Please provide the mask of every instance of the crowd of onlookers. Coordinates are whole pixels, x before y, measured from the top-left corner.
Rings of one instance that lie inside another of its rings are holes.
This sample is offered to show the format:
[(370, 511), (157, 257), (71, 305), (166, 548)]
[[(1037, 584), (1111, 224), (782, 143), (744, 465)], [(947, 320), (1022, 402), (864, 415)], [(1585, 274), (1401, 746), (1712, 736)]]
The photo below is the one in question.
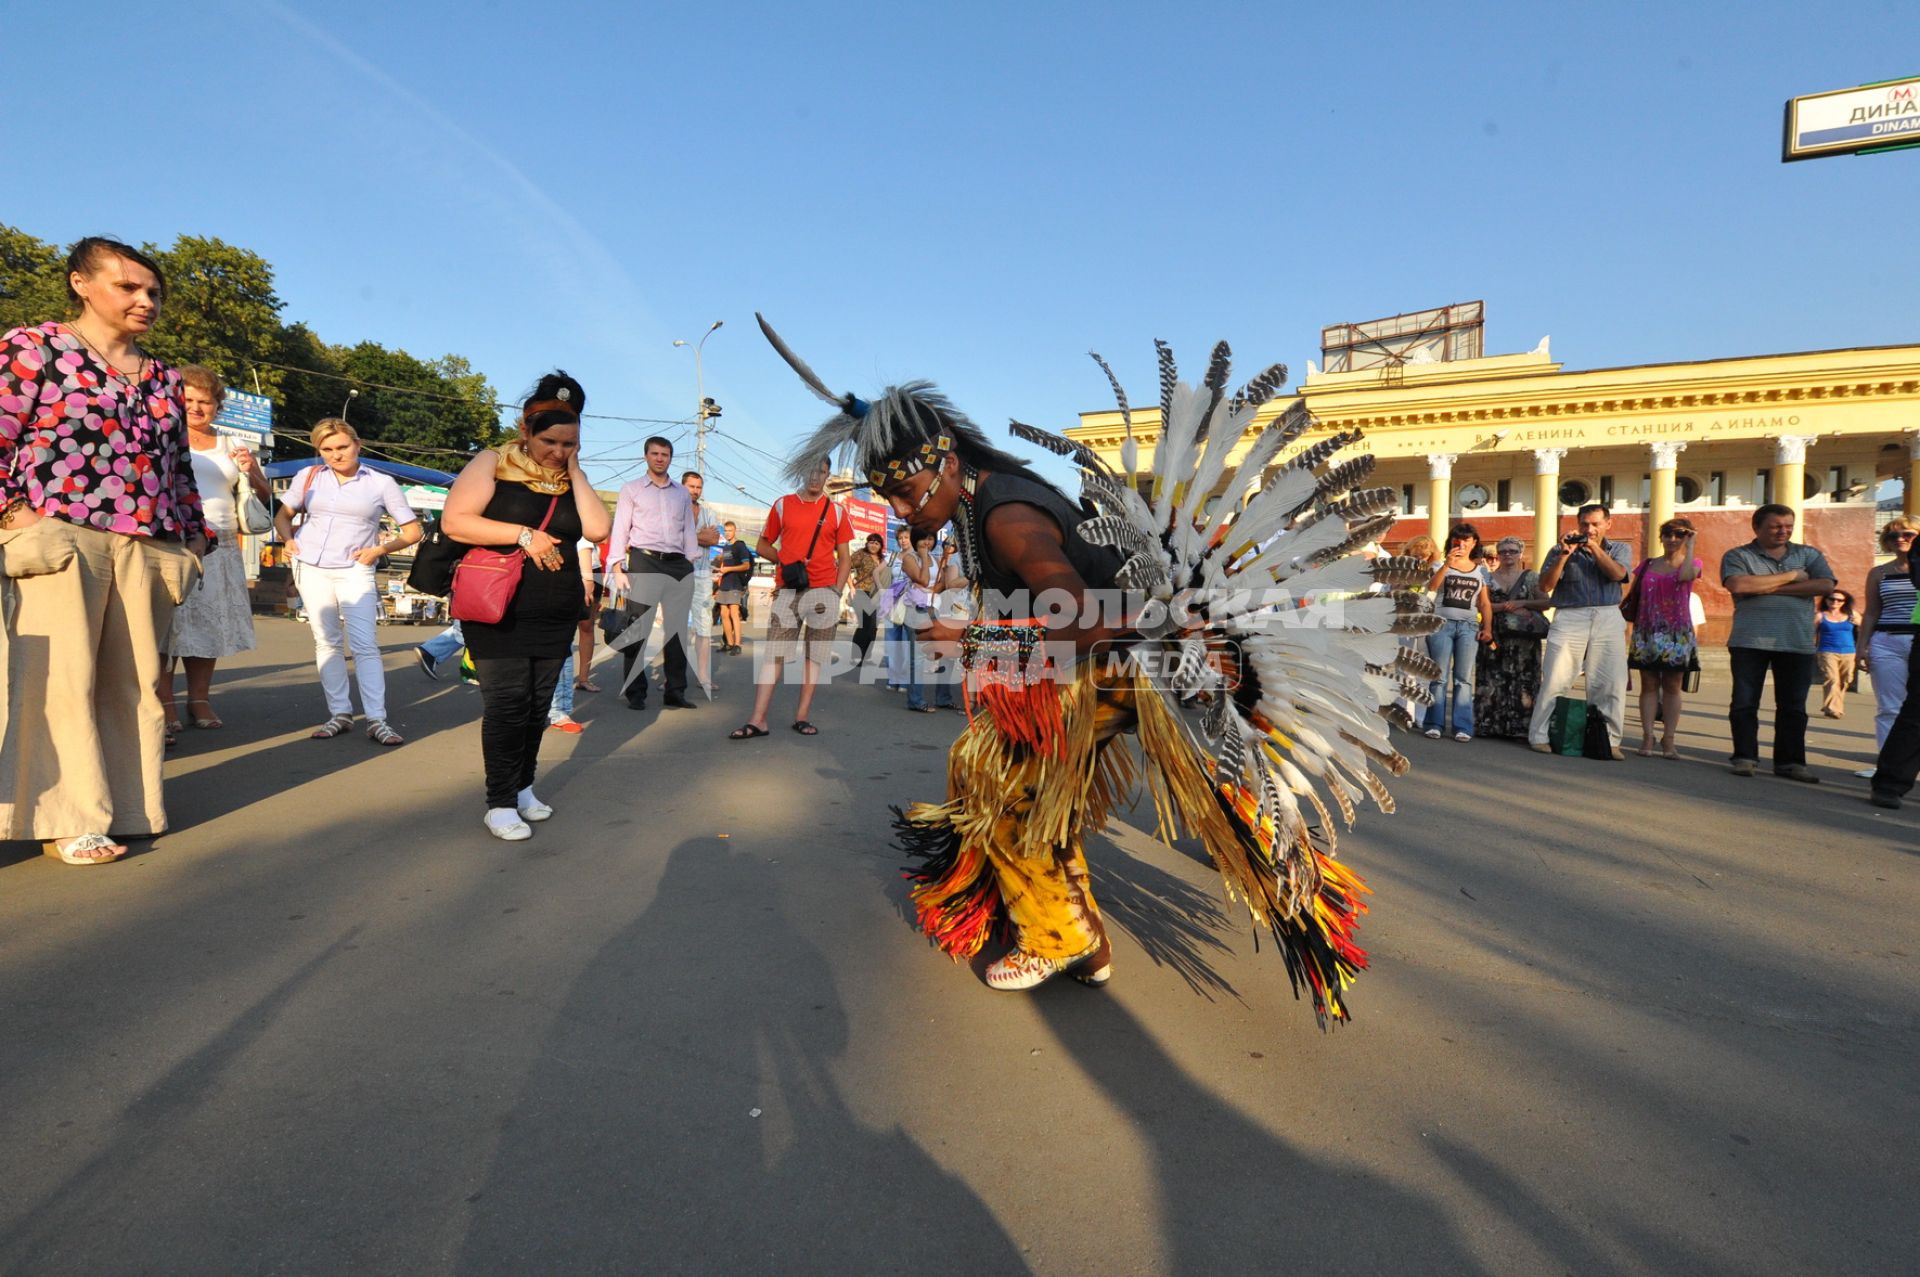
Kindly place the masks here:
[[(731, 739), (765, 737), (781, 681), (799, 684), (791, 730), (809, 737), (822, 676), (847, 657), (835, 633), (851, 604), (853, 662), (925, 714), (956, 706), (954, 673), (915, 641), (915, 633), (964, 613), (968, 589), (952, 543), (902, 529), (896, 547), (871, 534), (856, 551), (849, 512), (828, 495), (826, 464), (775, 503), (753, 541), (702, 509), (700, 474), (671, 475), (671, 442), (648, 439), (646, 473), (623, 487), (611, 515), (579, 467), (585, 389), (563, 372), (545, 374), (521, 403), (510, 438), (477, 454), (458, 475), (431, 539), (394, 479), (363, 462), (355, 428), (335, 417), (311, 429), (316, 459), (294, 475), (275, 515), (258, 460), (214, 430), (225, 387), (210, 369), (169, 367), (140, 348), (165, 299), (160, 267), (135, 248), (98, 237), (75, 244), (67, 265), (74, 318), (15, 329), (0, 337), (0, 558), (7, 685), (0, 727), (0, 839), (37, 838), (67, 864), (103, 864), (126, 853), (120, 838), (163, 832), (161, 758), (180, 731), (222, 728), (212, 689), (216, 662), (254, 647), (250, 599), (235, 534), (277, 532), (310, 622), (326, 719), (309, 735), (331, 741), (359, 729), (380, 748), (405, 744), (387, 714), (375, 565), (412, 546), (416, 573), (443, 569), (455, 628), (419, 649), (430, 675), (456, 656), (481, 689), (487, 830), (517, 840), (553, 813), (532, 788), (545, 732), (578, 730), (573, 695), (601, 690), (593, 680), (595, 629), (622, 658), (621, 698), (636, 711), (650, 703), (648, 638), (660, 622), (661, 704), (693, 709), (689, 682), (714, 687), (714, 655), (741, 652), (745, 587), (763, 558), (775, 574), (751, 711)], [(1594, 503), (1532, 569), (1516, 538), (1485, 547), (1470, 523), (1401, 548), (1425, 564), (1440, 628), (1424, 640), (1437, 671), (1420, 726), (1428, 738), (1524, 737), (1536, 751), (1623, 756), (1629, 680), (1639, 678), (1638, 754), (1674, 758), (1685, 698), (1698, 684), (1701, 562), (1689, 520), (1672, 518), (1657, 528), (1658, 550), (1638, 559)], [(1873, 681), (1878, 769), (1868, 770), (1874, 803), (1896, 808), (1920, 769), (1920, 680), (1910, 679), (1917, 631), (1913, 520), (1888, 523), (1859, 613), (1819, 549), (1793, 541), (1794, 511), (1768, 504), (1753, 513), (1753, 540), (1726, 552), (1714, 569), (1735, 604), (1729, 636), (1731, 770), (1752, 776), (1761, 760), (1759, 709), (1767, 679), (1774, 681), (1773, 773), (1816, 783), (1805, 749), (1809, 688), (1821, 677), (1823, 714), (1839, 717), (1861, 672)], [(1584, 676), (1587, 741), (1569, 741), (1573, 684)], [(186, 697), (176, 700), (175, 667), (185, 666)]]
[[(1454, 524), (1443, 548), (1420, 536), (1399, 550), (1433, 566), (1429, 588), (1442, 626), (1424, 641), (1439, 670), (1420, 726), (1428, 738), (1522, 737), (1539, 753), (1593, 752), (1581, 743), (1555, 738), (1574, 681), (1585, 676), (1584, 712), (1604, 725), (1604, 756), (1624, 758), (1628, 685), (1638, 678), (1638, 754), (1678, 759), (1677, 736), (1687, 694), (1697, 689), (1703, 608), (1694, 585), (1709, 568), (1695, 553), (1696, 529), (1686, 517), (1671, 518), (1657, 528), (1658, 550), (1636, 560), (1630, 544), (1612, 538), (1609, 508), (1590, 503), (1534, 570), (1526, 566), (1522, 541), (1503, 537), (1489, 555), (1472, 523)], [(1728, 709), (1733, 773), (1753, 776), (1762, 758), (1759, 714), (1767, 680), (1773, 681), (1772, 771), (1785, 779), (1818, 783), (1806, 755), (1809, 690), (1819, 679), (1823, 715), (1840, 719), (1861, 673), (1872, 681), (1879, 766), (1854, 773), (1872, 780), (1875, 804), (1895, 807), (1913, 780), (1886, 756), (1907, 692), (1914, 637), (1920, 630), (1911, 556), (1918, 522), (1901, 516), (1883, 526), (1877, 540), (1885, 559), (1863, 583), (1864, 613), (1839, 583), (1820, 549), (1794, 541), (1795, 512), (1769, 503), (1753, 511), (1753, 540), (1725, 552), (1717, 566), (1717, 580), (1733, 599), (1732, 624), (1725, 643), (1733, 687)]]

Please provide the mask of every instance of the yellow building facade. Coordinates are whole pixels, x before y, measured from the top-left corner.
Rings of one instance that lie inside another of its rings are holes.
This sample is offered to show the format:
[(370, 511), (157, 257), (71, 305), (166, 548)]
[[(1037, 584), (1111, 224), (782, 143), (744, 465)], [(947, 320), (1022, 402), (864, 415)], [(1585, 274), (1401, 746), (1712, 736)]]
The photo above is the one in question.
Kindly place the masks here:
[[(1360, 430), (1379, 463), (1370, 484), (1399, 490), (1401, 517), (1384, 539), (1391, 548), (1429, 530), (1438, 539), (1453, 521), (1471, 521), (1487, 542), (1511, 534), (1522, 538), (1535, 565), (1581, 503), (1600, 500), (1614, 511), (1614, 535), (1646, 554), (1650, 532), (1674, 514), (1686, 514), (1697, 527), (1710, 641), (1722, 634), (1731, 603), (1717, 585), (1718, 555), (1750, 539), (1753, 508), (1774, 500), (1799, 512), (1797, 537), (1826, 551), (1844, 587), (1857, 595), (1875, 557), (1876, 491), (1884, 479), (1903, 479), (1908, 514), (1920, 503), (1920, 345), (1874, 347), (1572, 371), (1554, 361), (1544, 341), (1536, 352), (1333, 373), (1311, 372), (1294, 393), (1263, 408), (1262, 423), (1301, 401), (1317, 422), (1295, 449), (1339, 431)], [(1121, 415), (1111, 410), (1087, 412), (1068, 433), (1120, 469)], [(1156, 407), (1133, 413), (1142, 466), (1147, 465), (1160, 427)]]

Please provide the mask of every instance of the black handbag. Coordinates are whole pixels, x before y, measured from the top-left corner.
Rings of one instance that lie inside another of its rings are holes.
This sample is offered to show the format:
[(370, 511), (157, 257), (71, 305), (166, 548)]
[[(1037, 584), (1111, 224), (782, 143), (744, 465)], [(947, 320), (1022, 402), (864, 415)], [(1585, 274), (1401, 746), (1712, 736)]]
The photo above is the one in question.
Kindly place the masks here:
[(451, 539), (444, 531), (441, 519), (436, 519), (424, 527), (422, 539), (414, 548), (413, 561), (406, 580), (409, 591), (436, 597), (447, 597), (451, 592), (454, 569), (468, 547)]

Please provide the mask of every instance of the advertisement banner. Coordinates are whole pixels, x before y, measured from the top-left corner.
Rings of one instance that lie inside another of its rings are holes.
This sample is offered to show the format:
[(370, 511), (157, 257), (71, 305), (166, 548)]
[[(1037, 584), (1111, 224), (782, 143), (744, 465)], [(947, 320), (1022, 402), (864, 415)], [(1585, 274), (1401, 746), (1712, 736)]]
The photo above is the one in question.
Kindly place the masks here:
[(856, 543), (864, 540), (867, 535), (876, 533), (885, 538), (888, 531), (888, 507), (885, 503), (849, 498), (844, 503)]
[(233, 437), (258, 450), (270, 447), (273, 443), (272, 422), (272, 402), (270, 398), (229, 389), (214, 422), (215, 432)]

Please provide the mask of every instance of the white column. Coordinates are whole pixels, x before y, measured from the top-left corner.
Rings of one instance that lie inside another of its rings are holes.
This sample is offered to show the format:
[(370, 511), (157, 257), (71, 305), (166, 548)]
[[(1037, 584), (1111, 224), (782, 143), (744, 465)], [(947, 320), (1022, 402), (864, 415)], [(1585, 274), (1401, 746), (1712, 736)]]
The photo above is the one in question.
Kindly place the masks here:
[(1773, 476), (1774, 501), (1786, 506), (1794, 512), (1797, 537), (1804, 540), (1806, 536), (1802, 515), (1805, 496), (1804, 487), (1806, 451), (1808, 445), (1818, 436), (1784, 435), (1777, 438)]
[(1909, 469), (1904, 493), (1903, 512), (1909, 518), (1920, 517), (1920, 432), (1908, 435), (1909, 455)]
[(1567, 449), (1535, 449), (1534, 454), (1536, 464), (1535, 503), (1536, 520), (1533, 553), (1533, 558), (1537, 568), (1557, 538), (1560, 476), (1560, 463)]
[(1675, 515), (1677, 455), (1686, 449), (1686, 443), (1677, 441), (1661, 441), (1650, 443), (1650, 502), (1643, 551), (1648, 556), (1654, 555), (1659, 547), (1657, 536), (1659, 528)]
[(1430, 469), (1429, 492), (1429, 535), (1443, 547), (1448, 525), (1451, 497), (1450, 487), (1451, 467), (1458, 454), (1428, 454)]

